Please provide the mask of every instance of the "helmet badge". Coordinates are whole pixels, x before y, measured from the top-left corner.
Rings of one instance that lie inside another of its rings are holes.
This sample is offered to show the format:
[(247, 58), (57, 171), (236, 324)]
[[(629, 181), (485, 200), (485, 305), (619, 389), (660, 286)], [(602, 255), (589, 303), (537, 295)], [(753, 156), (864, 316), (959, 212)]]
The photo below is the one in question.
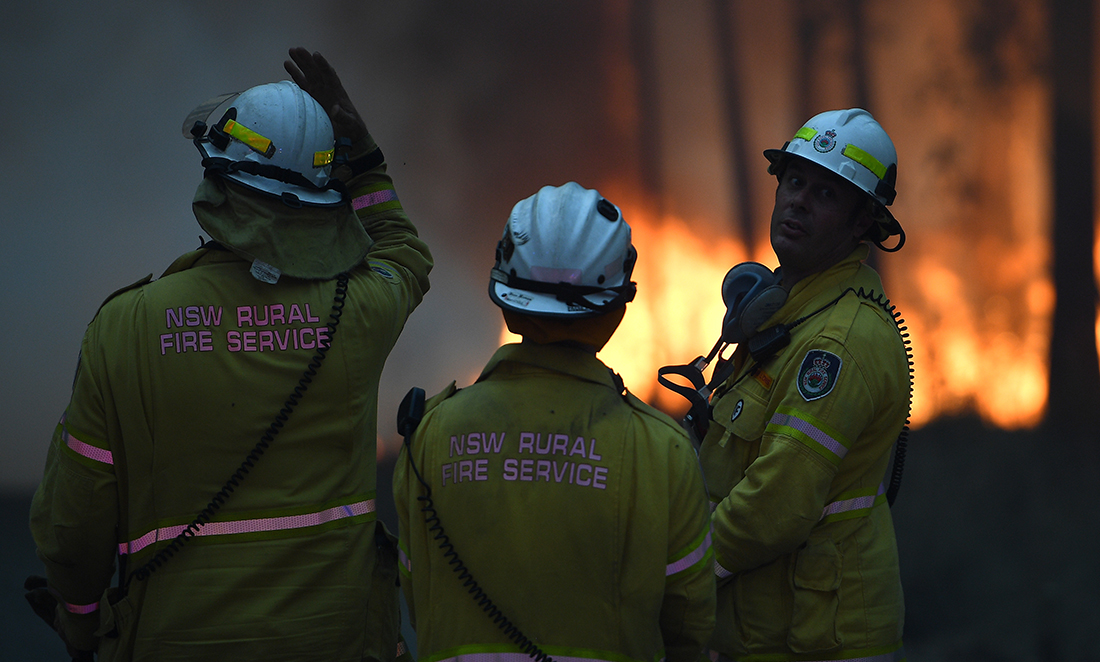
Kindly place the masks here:
[(835, 148), (837, 132), (833, 129), (829, 129), (815, 138), (813, 142), (814, 147), (818, 152), (827, 153)]

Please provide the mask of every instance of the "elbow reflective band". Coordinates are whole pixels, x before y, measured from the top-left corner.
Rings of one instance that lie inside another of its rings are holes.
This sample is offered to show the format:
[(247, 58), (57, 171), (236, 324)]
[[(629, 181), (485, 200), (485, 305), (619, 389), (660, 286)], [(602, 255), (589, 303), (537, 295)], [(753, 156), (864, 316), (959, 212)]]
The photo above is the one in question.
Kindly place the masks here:
[(838, 465), (848, 452), (848, 445), (841, 439), (839, 434), (831, 431), (826, 431), (824, 423), (798, 411), (785, 407), (779, 407), (766, 427), (765, 433), (784, 434), (800, 441), (834, 464)]
[(84, 605), (79, 605), (66, 602), (55, 588), (50, 585), (47, 590), (58, 602), (64, 609), (70, 613), (77, 614), (87, 614), (92, 613), (98, 610), (98, 602)]
[(874, 488), (866, 490), (859, 490), (841, 494), (839, 499), (827, 505), (823, 510), (821, 521), (834, 521), (865, 516), (869, 514), (872, 508), (885, 502), (885, 488), (881, 483), (876, 492)]
[[(330, 522), (375, 512), (375, 500), (371, 499), (346, 505), (338, 506), (317, 512), (298, 515), (241, 520), (209, 522), (197, 529), (194, 536), (218, 536), (299, 529), (316, 526)], [(177, 525), (155, 529), (129, 542), (119, 544), (119, 554), (133, 554), (150, 545), (159, 541), (171, 540), (187, 529), (189, 525)]]
[(688, 553), (677, 560), (666, 565), (666, 577), (667, 577), (692, 567), (705, 557), (711, 548), (711, 533), (708, 525), (708, 527), (702, 541), (697, 543), (693, 547)]
[(721, 566), (716, 557), (714, 564), (714, 573), (718, 579), (729, 577), (733, 575), (733, 573)]
[(352, 203), (353, 209), (357, 211), (378, 206), (387, 203), (395, 203), (398, 199), (395, 189), (389, 188), (384, 188), (360, 195), (352, 199)]
[(112, 451), (88, 443), (77, 438), (70, 433), (65, 425), (65, 416), (58, 422), (61, 427), (61, 435), (66, 447), (78, 455), (103, 464), (114, 465)]
[(274, 156), (276, 149), (271, 140), (257, 133), (251, 129), (234, 121), (236, 120), (228, 119), (222, 131), (248, 146), (250, 148), (267, 158)]

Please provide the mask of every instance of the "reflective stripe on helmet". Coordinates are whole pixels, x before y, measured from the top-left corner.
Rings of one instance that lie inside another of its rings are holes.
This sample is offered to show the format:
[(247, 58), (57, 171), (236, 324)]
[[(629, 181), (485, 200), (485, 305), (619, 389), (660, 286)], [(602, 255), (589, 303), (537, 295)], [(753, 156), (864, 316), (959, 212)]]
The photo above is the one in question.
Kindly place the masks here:
[(876, 491), (874, 487), (867, 490), (859, 490), (842, 494), (840, 499), (829, 504), (824, 508), (821, 517), (821, 521), (834, 521), (865, 516), (869, 514), (872, 508), (885, 502), (885, 488), (881, 483)]
[(804, 140), (808, 142), (817, 134), (816, 130), (808, 126), (804, 126), (797, 132), (792, 139), (800, 139)]
[(766, 427), (765, 432), (786, 434), (800, 441), (836, 465), (842, 460), (848, 452), (847, 444), (842, 440), (837, 438), (839, 435), (824, 430), (824, 424), (802, 413), (792, 409), (779, 407)]
[[(369, 499), (346, 505), (337, 506), (316, 512), (290, 516), (261, 518), (242, 520), (209, 522), (195, 529), (194, 536), (217, 536), (299, 529), (375, 512), (375, 499)], [(171, 540), (183, 532), (190, 525), (177, 525), (155, 529), (131, 541), (119, 544), (119, 554), (132, 554), (158, 541)]]
[(317, 168), (326, 166), (332, 163), (334, 159), (335, 153), (334, 149), (323, 151), (314, 152), (313, 162), (313, 166)]
[(872, 155), (864, 150), (853, 144), (847, 144), (843, 151), (843, 155), (859, 163), (876, 175), (880, 180), (884, 178), (888, 168)]
[[(843, 155), (862, 165), (875, 174), (877, 178), (881, 180), (885, 177), (887, 171), (887, 167), (871, 154), (863, 149), (853, 144), (847, 144), (842, 151)], [(809, 142), (817, 135), (818, 131), (808, 126), (804, 126), (793, 136), (792, 140), (799, 139)]]
[(708, 525), (707, 530), (701, 541), (691, 549), (688, 553), (676, 560), (669, 563), (666, 567), (666, 577), (670, 576), (690, 568), (706, 557), (711, 548), (711, 533)]
[(222, 129), (223, 132), (231, 136), (265, 157), (270, 158), (275, 154), (276, 149), (272, 141), (249, 128), (239, 123), (232, 119), (228, 119)]

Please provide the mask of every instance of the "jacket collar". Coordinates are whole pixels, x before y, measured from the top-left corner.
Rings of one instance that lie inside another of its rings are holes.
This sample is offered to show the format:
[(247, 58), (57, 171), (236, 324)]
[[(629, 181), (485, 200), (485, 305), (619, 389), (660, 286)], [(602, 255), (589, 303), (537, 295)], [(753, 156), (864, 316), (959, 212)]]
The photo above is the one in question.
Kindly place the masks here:
[(498, 349), (485, 367), (477, 381), (487, 380), (496, 369), (507, 370), (506, 364), (519, 364), (568, 375), (581, 379), (603, 385), (621, 392), (621, 382), (609, 367), (593, 355), (581, 349), (561, 344), (550, 344), (542, 345), (530, 342), (503, 345)]

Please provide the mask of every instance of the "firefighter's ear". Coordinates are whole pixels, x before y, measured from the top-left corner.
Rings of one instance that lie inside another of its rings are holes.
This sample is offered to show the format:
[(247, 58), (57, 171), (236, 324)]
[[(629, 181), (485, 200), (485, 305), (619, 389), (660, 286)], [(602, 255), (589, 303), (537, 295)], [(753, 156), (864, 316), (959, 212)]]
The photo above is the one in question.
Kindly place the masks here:
[(755, 262), (746, 262), (733, 266), (725, 276), (722, 286), (722, 295), (727, 311), (723, 319), (722, 340), (731, 344), (744, 342), (756, 334), (757, 330), (787, 301), (787, 291), (779, 284), (780, 274), (772, 271), (763, 265)]

